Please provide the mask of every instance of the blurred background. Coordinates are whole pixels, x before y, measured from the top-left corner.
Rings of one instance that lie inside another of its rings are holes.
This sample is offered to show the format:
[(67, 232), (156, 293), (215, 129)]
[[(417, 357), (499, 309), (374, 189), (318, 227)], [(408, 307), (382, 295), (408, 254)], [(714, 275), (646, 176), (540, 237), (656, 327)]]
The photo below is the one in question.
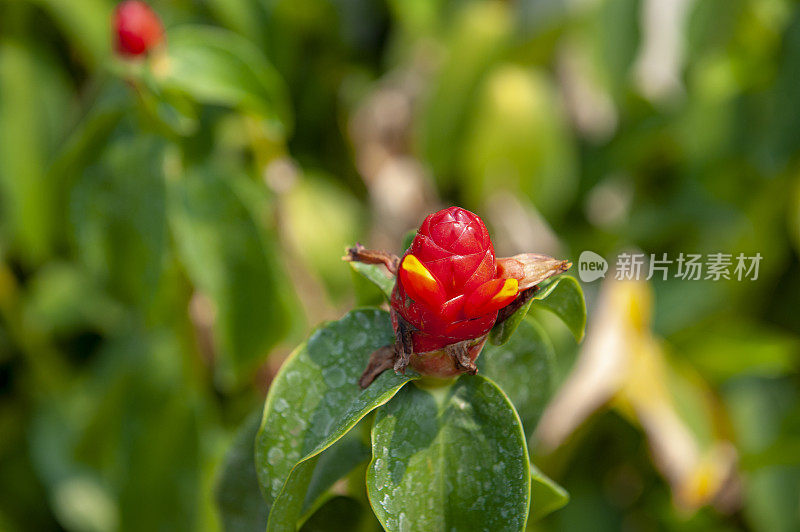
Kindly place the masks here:
[(236, 427), (259, 408), (280, 362), (320, 320), (335, 319), (354, 305), (381, 301), (340, 260), (344, 247), (356, 241), (400, 253), (403, 236), (439, 207), (457, 204), (480, 214), (490, 227), (499, 256), (534, 250), (575, 261), (587, 249), (614, 261), (620, 252), (762, 254), (756, 281), (665, 280), (583, 283), (589, 309), (588, 337), (578, 347), (564, 327), (551, 319), (561, 385), (535, 431), (533, 461), (571, 493), (571, 504), (533, 526), (542, 530), (800, 530), (800, 58), (800, 4), (787, 0), (373, 0), (163, 0), (150, 2), (166, 26), (166, 44), (143, 60), (121, 59), (112, 52), (111, 19), (114, 2), (106, 0), (0, 0), (0, 530), (217, 530), (222, 526), (212, 493)]

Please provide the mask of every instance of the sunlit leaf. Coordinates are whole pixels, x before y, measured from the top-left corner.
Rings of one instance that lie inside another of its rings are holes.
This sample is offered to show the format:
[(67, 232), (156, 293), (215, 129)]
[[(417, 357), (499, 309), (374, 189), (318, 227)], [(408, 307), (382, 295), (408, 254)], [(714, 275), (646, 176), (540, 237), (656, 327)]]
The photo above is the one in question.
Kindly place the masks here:
[(341, 298), (346, 292), (349, 286), (349, 271), (342, 267), (341, 258), (343, 250), (358, 238), (362, 221), (362, 207), (352, 194), (329, 178), (317, 176), (304, 176), (288, 191), (282, 197), (282, 210), (284, 221), (285, 233), (296, 251), (309, 267), (323, 282), (329, 293), (335, 298)]
[(531, 464), (531, 503), (529, 516), (529, 520), (532, 522), (542, 518), (566, 505), (569, 501), (569, 495), (565, 489), (541, 472), (535, 465)]
[(509, 64), (495, 67), (488, 75), (470, 111), (475, 115), (466, 134), (463, 151), (464, 155), (459, 160), (459, 175), (463, 176), (463, 193), (469, 204), (481, 205), (488, 196), (500, 190), (507, 190), (519, 194), (526, 194), (540, 212), (549, 217), (560, 215), (570, 203), (576, 190), (577, 180), (577, 169), (575, 165), (575, 152), (566, 117), (559, 103), (557, 89), (546, 71)]
[(562, 276), (544, 289), (534, 297), (534, 307), (542, 308), (553, 313), (561, 319), (573, 335), (577, 341), (581, 341), (585, 332), (586, 320), (586, 307), (583, 292), (577, 280), (569, 276)]
[(394, 336), (388, 313), (375, 309), (354, 310), (339, 320), (322, 326), (313, 333), (307, 342), (298, 348), (284, 364), (271, 386), (265, 407), (263, 422), (256, 441), (256, 464), (260, 483), (270, 510), (268, 530), (294, 530), (298, 522), (319, 455), (345, 434), (365, 415), (393, 397), (402, 386), (413, 378), (410, 371), (404, 377), (387, 370), (364, 391), (359, 388), (357, 381), (374, 349), (392, 343)]
[(481, 376), (462, 376), (450, 387), (427, 390), (408, 385), (391, 401), (377, 412), (373, 430), (373, 459), (367, 472), (367, 484), (370, 501), (382, 525), (389, 531), (414, 530), (524, 530), (530, 501), (530, 473), (527, 446), (519, 419), (508, 399), (494, 383)]
[(395, 279), (389, 276), (384, 266), (380, 265), (368, 264), (357, 262), (350, 262), (350, 267), (359, 274), (378, 287), (385, 296), (387, 300), (391, 298), (391, 294), (395, 284)]
[[(568, 276), (558, 278), (537, 292), (532, 299), (504, 321), (498, 324), (490, 331), (489, 340), (491, 344), (502, 345), (511, 338), (515, 330), (528, 313), (533, 303), (554, 313), (565, 323), (578, 341), (583, 337), (586, 319), (585, 303), (583, 299), (583, 292), (575, 279)], [(566, 282), (565, 286), (558, 287), (562, 281)], [(550, 297), (555, 298), (549, 302)]]

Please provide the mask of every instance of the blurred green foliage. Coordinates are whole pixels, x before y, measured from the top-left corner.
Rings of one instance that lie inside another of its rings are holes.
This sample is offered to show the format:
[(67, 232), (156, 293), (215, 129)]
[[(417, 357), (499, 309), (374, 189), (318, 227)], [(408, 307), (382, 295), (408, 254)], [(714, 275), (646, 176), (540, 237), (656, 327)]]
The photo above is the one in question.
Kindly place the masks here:
[[(361, 283), (354, 291), (349, 268), (337, 261), (345, 245), (391, 236), (399, 252), (402, 235), (438, 204), (459, 204), (484, 216), (504, 254), (540, 250), (575, 260), (587, 248), (608, 257), (631, 247), (650, 253), (762, 253), (758, 281), (655, 281), (654, 330), (664, 340), (671, 362), (698, 382), (716, 407), (713, 430), (737, 448), (737, 481), (731, 503), (681, 512), (653, 461), (640, 429), (616, 412), (601, 412), (560, 449), (536, 463), (570, 492), (571, 503), (535, 526), (542, 529), (797, 530), (800, 526), (800, 363), (800, 5), (788, 0), (589, 0), (584, 2), (441, 0), (260, 0), (152, 1), (167, 27), (166, 49), (142, 62), (121, 61), (112, 54), (110, 23), (113, 2), (105, 0), (0, 0), (0, 530), (216, 530), (224, 525), (214, 500), (231, 502), (220, 489), (232, 480), (217, 477), (238, 428), (259, 405), (282, 357), (321, 319), (339, 317), (354, 301), (377, 303), (381, 295)], [(320, 531), (338, 515), (360, 515), (366, 529), (375, 525), (356, 498), (331, 498), (305, 526)], [(558, 385), (570, 370), (577, 348), (567, 329), (557, 343)], [(586, 285), (591, 318), (596, 285)], [(423, 168), (412, 179), (396, 169)], [(251, 529), (245, 519), (229, 529)]]

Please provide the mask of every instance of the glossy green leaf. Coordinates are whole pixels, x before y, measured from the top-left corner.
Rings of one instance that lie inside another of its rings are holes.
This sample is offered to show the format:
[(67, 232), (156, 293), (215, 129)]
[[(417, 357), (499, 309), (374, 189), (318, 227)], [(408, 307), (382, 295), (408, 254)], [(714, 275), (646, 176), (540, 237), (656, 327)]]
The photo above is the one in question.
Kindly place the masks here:
[(555, 355), (551, 342), (542, 328), (536, 323), (529, 319), (523, 321), (508, 343), (502, 346), (486, 345), (477, 362), (480, 373), (493, 380), (507, 394), (520, 416), (526, 434), (531, 434), (535, 427), (553, 393)]
[(169, 217), (180, 258), (194, 284), (216, 304), (215, 337), (217, 352), (217, 380), (225, 388), (235, 386), (265, 359), (270, 349), (287, 334), (291, 319), (292, 295), (288, 292), (286, 276), (280, 264), (274, 235), (257, 220), (249, 207), (251, 202), (263, 204), (266, 200), (257, 188), (242, 176), (221, 169), (197, 168), (169, 187)]
[(81, 260), (96, 278), (107, 283), (112, 292), (126, 302), (146, 305), (152, 300), (160, 280), (167, 243), (166, 202), (166, 188), (163, 168), (165, 143), (156, 137), (122, 137), (107, 149), (102, 159), (87, 169), (72, 191), (70, 206), (70, 219), (75, 241)]
[[(580, 286), (574, 278), (567, 276), (563, 276), (556, 279), (538, 291), (529, 302), (524, 305), (507, 319), (493, 327), (489, 335), (489, 344), (504, 345), (511, 337), (516, 329), (528, 313), (534, 301), (537, 301), (536, 305), (555, 313), (567, 326), (579, 342), (582, 338), (584, 333), (586, 318), (585, 304)], [(564, 281), (564, 286), (558, 287)]]
[(356, 262), (350, 262), (350, 267), (378, 287), (388, 300), (391, 298), (391, 294), (395, 284), (395, 278), (390, 276), (383, 265), (367, 264)]
[(530, 498), (530, 473), (527, 446), (519, 418), (507, 397), (493, 382), (479, 375), (461, 377), (451, 386), (430, 390), (408, 385), (391, 401), (377, 412), (372, 434), (373, 458), (367, 473), (367, 484), (370, 502), (382, 525), (387, 531), (416, 530), (524, 530)]
[[(247, 418), (237, 432), (233, 443), (227, 453), (214, 490), (215, 498), (225, 532), (263, 532), (267, 525), (268, 507), (259, 487), (255, 461), (255, 442), (261, 422), (261, 410)], [(330, 487), (360, 464), (365, 464), (370, 457), (370, 449), (364, 440), (364, 435), (359, 433), (358, 428), (350, 431), (321, 454), (311, 477), (303, 506), (303, 514), (316, 516), (319, 510), (327, 506), (332, 495), (328, 495)], [(350, 525), (352, 520), (344, 523)]]
[(530, 308), (533, 303), (533, 299), (531, 299), (505, 320), (495, 325), (490, 331), (488, 339), (490, 345), (501, 346), (508, 342), (517, 328), (527, 315)]
[(384, 372), (365, 391), (359, 388), (357, 382), (373, 350), (393, 342), (394, 336), (388, 313), (377, 309), (364, 309), (350, 312), (341, 319), (322, 326), (313, 333), (307, 342), (298, 348), (284, 364), (271, 386), (266, 402), (262, 424), (256, 442), (256, 461), (259, 481), (270, 509), (268, 530), (295, 530), (312, 480), (319, 455), (345, 434), (364, 416), (393, 397), (402, 386), (414, 378), (411, 372), (402, 377), (391, 371)]
[(583, 292), (577, 280), (570, 276), (562, 276), (545, 288), (541, 293), (534, 296), (534, 306), (550, 311), (560, 318), (574, 336), (577, 341), (581, 341), (585, 332), (586, 320), (586, 307)]
[(403, 239), (403, 246), (402, 244), (403, 253), (410, 248), (417, 233), (415, 229), (408, 231), (405, 235)]
[(362, 307), (367, 306), (378, 307), (386, 302), (386, 295), (384, 291), (360, 273), (354, 268), (348, 268), (351, 279), (351, 284), (354, 297), (354, 303), (356, 307)]
[(538, 520), (566, 505), (569, 501), (569, 495), (566, 490), (539, 470), (535, 465), (531, 464), (531, 503), (529, 517), (530, 522)]
[(223, 29), (206, 26), (181, 26), (169, 30), (169, 55), (165, 73), (158, 72), (157, 66), (154, 75), (162, 87), (185, 92), (201, 103), (229, 106), (275, 121), (286, 133), (292, 128), (292, 122), (289, 101), (285, 84), (270, 63), (252, 43), (239, 35)]
[(245, 421), (236, 433), (234, 441), (227, 453), (215, 487), (215, 498), (225, 532), (262, 532), (267, 524), (267, 506), (260, 493), (254, 459), (254, 443), (261, 420), (260, 412), (253, 412)]

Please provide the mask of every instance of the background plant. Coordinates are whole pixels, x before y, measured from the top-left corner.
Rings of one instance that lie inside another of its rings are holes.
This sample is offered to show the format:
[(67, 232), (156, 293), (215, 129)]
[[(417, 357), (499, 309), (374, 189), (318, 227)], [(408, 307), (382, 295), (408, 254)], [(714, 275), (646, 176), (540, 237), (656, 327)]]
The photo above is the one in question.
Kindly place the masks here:
[[(390, 250), (438, 204), (458, 204), (481, 214), (491, 227), (500, 254), (529, 248), (573, 259), (585, 248), (609, 257), (634, 246), (648, 253), (760, 252), (764, 257), (758, 282), (688, 282), (672, 279), (615, 292), (633, 313), (602, 304), (596, 283), (585, 286), (590, 310), (587, 350), (599, 315), (617, 315), (616, 335), (639, 373), (622, 383), (599, 379), (605, 396), (576, 395), (588, 418), (560, 440), (541, 431), (530, 451), (536, 465), (570, 491), (571, 503), (535, 526), (559, 529), (669, 528), (790, 530), (798, 527), (798, 318), (800, 219), (797, 74), (800, 10), (789, 0), (671, 2), (671, 13), (646, 0), (490, 2), (370, 2), (226, 0), (151, 2), (166, 25), (166, 61), (120, 62), (111, 54), (111, 1), (3, 0), (0, 4), (0, 453), (0, 527), (12, 530), (217, 529), (225, 523), (213, 496), (231, 443), (248, 437), (235, 431), (259, 406), (280, 362), (316, 322), (340, 318), (353, 301), (375, 304), (381, 295), (352, 280), (339, 261), (343, 246), (359, 239)], [(674, 475), (652, 451), (653, 431), (634, 381), (659, 390), (704, 459), (687, 475)], [(546, 314), (533, 312), (553, 334), (558, 389), (580, 354), (568, 330)], [(336, 497), (325, 512), (360, 512), (349, 498)], [(732, 478), (718, 480), (716, 463), (734, 464)], [(731, 443), (735, 460), (713, 451)], [(321, 513), (307, 527), (333, 521)]]

